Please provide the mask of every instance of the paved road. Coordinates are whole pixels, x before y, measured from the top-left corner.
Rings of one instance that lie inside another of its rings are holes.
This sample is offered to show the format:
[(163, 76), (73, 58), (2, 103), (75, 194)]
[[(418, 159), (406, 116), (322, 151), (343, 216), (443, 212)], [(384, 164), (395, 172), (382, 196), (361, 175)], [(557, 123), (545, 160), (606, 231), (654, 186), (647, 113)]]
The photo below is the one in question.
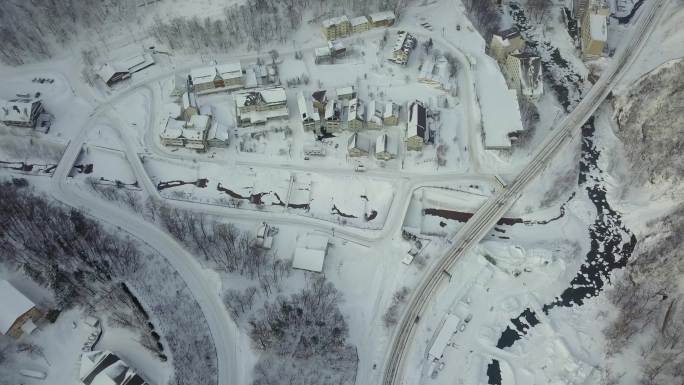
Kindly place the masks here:
[(652, 0), (646, 4), (629, 38), (624, 41), (620, 50), (602, 76), (573, 111), (562, 121), (543, 143), (531, 161), (511, 183), (486, 202), (464, 226), (458, 234), (452, 247), (444, 257), (431, 266), (430, 272), (420, 283), (412, 295), (408, 306), (393, 336), (390, 349), (385, 361), (382, 384), (387, 385), (396, 385), (403, 384), (403, 364), (420, 316), (432, 297), (444, 281), (444, 271), (449, 271), (462, 256), (488, 234), (491, 229), (510, 208), (524, 190), (550, 163), (553, 158), (590, 117), (610, 92), (618, 80), (638, 54), (652, 31), (667, 0)]

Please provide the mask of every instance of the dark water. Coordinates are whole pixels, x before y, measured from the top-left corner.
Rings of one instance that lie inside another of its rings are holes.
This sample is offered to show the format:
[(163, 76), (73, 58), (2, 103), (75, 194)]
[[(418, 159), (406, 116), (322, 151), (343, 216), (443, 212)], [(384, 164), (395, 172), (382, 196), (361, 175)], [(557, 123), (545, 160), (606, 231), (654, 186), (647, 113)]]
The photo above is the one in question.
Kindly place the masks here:
[[(597, 217), (589, 229), (591, 247), (577, 273), (565, 290), (551, 302), (543, 306), (542, 310), (546, 314), (555, 307), (564, 307), (581, 306), (585, 300), (597, 296), (610, 280), (610, 273), (614, 270), (625, 266), (637, 242), (636, 238), (623, 223), (620, 213), (613, 210), (606, 198), (606, 190), (603, 182), (602, 171), (596, 164), (601, 153), (595, 148), (593, 141), (595, 131), (594, 120), (592, 116), (582, 128), (583, 139), (578, 183), (586, 192), (589, 199), (596, 209)], [(511, 319), (511, 324), (502, 333), (496, 346), (501, 349), (513, 346), (519, 340), (532, 328), (540, 322), (535, 312), (527, 308), (518, 317)], [(488, 366), (487, 372), (490, 385), (501, 385), (501, 376), (499, 362), (494, 359)]]

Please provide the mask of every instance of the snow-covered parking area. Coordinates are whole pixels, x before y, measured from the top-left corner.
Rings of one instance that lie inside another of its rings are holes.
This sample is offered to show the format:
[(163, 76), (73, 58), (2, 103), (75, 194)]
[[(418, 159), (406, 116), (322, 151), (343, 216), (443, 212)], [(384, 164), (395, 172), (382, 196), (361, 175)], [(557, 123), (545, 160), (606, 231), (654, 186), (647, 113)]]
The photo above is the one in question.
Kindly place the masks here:
[(144, 157), (144, 167), (161, 195), (166, 198), (222, 206), (231, 208), (293, 214), (315, 218), (334, 223), (345, 224), (356, 228), (382, 229), (393, 202), (394, 188), (391, 182), (374, 180), (361, 175), (345, 176), (331, 176), (324, 174), (252, 167), (230, 167), (213, 163), (192, 163), (164, 160), (154, 157)]

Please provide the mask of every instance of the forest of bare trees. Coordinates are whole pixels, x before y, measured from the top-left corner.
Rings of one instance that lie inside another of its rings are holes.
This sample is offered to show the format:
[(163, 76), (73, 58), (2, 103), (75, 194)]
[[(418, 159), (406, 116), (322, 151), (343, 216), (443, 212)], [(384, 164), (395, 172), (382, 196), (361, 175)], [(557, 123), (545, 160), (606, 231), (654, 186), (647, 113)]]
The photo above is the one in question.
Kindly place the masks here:
[(501, 14), (494, 0), (462, 0), (469, 20), (487, 42), (491, 40), (491, 35), (499, 30), (501, 23)]
[[(33, 191), (24, 180), (0, 181), (0, 199), (3, 203), (0, 207), (0, 262), (4, 267), (19, 270), (53, 294), (54, 303), (44, 305), (62, 310), (79, 307), (86, 311), (106, 317), (112, 325), (136, 329), (140, 336), (140, 342), (163, 358), (167, 351), (173, 357), (174, 373), (171, 384), (175, 385), (196, 383), (211, 384), (216, 382), (216, 356), (209, 330), (196, 301), (183, 281), (163, 257), (150, 250), (136, 239), (124, 234), (119, 234), (91, 219), (79, 211), (53, 203)], [(161, 335), (160, 339), (153, 334), (155, 330)]]
[(157, 16), (164, 7), (170, 7), (171, 0), (164, 0), (141, 7), (138, 0), (51, 0), (39, 1), (5, 0), (0, 9), (0, 61), (12, 65), (17, 65), (49, 58), (80, 39), (86, 52), (92, 47), (101, 46), (103, 42), (111, 39), (113, 30), (131, 31), (132, 35), (141, 38), (149, 33), (160, 42), (175, 50), (196, 51), (202, 49), (224, 52), (230, 48), (243, 44), (256, 49), (266, 42), (286, 40), (290, 33), (303, 23), (305, 13), (317, 22), (319, 18), (341, 12), (362, 14), (377, 10), (393, 10), (398, 13), (406, 4), (407, 0), (249, 0), (225, 7), (222, 15), (208, 15), (205, 19), (180, 17), (165, 21)]
[(279, 296), (273, 301), (268, 301), (249, 320), (251, 337), (255, 348), (262, 351), (262, 355), (254, 370), (254, 378), (253, 385), (299, 384), (304, 385), (354, 385), (358, 357), (356, 349), (346, 341), (348, 336), (348, 326), (339, 308), (341, 295), (330, 282), (326, 281), (323, 276), (309, 279), (304, 289), (289, 296)]
[[(609, 299), (618, 308), (618, 315), (604, 331), (608, 344), (609, 355), (616, 355), (629, 351), (639, 356), (642, 367), (641, 385), (660, 385), (681, 384), (684, 377), (684, 290), (682, 286), (684, 275), (684, 252), (681, 235), (684, 231), (684, 206), (681, 206), (667, 216), (649, 224), (650, 234), (640, 242), (623, 276), (615, 282), (614, 286), (608, 293)], [(618, 383), (620, 373), (614, 372), (608, 383)]]

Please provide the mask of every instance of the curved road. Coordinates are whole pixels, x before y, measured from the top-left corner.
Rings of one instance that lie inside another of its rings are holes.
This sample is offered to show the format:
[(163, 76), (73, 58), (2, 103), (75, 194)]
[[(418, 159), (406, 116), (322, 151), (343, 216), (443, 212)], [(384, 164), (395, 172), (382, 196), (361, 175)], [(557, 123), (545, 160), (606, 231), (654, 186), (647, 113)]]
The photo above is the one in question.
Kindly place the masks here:
[(386, 358), (384, 366), (382, 384), (387, 385), (402, 385), (403, 366), (405, 357), (421, 315), (426, 305), (445, 279), (443, 272), (451, 270), (456, 262), (469, 250), (479, 242), (511, 207), (526, 187), (541, 173), (572, 135), (577, 132), (590, 117), (610, 92), (617, 81), (638, 54), (649, 36), (667, 0), (651, 0), (645, 5), (637, 24), (632, 30), (630, 38), (623, 41), (621, 50), (613, 59), (610, 66), (604, 70), (602, 76), (573, 111), (559, 123), (558, 127), (548, 136), (531, 161), (521, 172), (514, 181), (486, 202), (460, 230), (452, 247), (444, 257), (433, 264), (428, 275), (423, 279), (413, 293), (408, 306), (393, 336), (390, 349)]

